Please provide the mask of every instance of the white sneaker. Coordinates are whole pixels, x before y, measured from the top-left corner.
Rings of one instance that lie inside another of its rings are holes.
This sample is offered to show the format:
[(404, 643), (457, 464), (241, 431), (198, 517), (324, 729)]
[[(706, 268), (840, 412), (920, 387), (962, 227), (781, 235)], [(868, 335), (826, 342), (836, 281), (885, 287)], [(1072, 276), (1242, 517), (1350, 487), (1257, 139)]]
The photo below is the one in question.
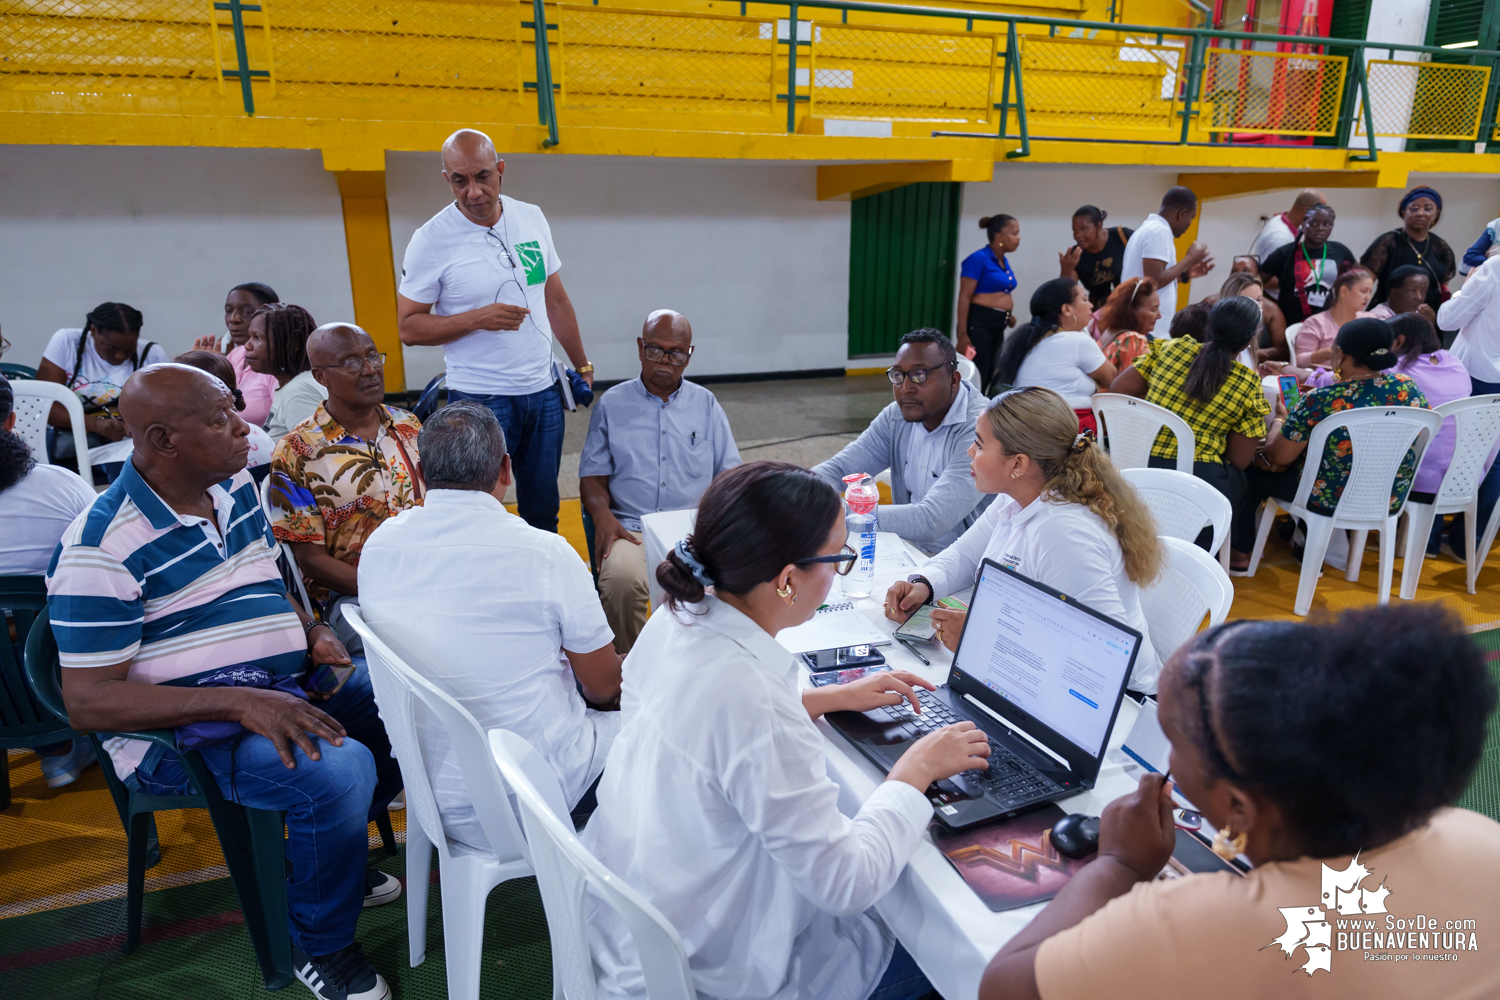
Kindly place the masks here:
[(96, 761), (96, 754), (93, 742), (86, 737), (74, 737), (70, 752), (53, 756), (41, 757), (41, 771), (49, 788), (62, 787), (75, 781), (86, 767)]
[(366, 890), (363, 904), (364, 908), (395, 902), (402, 895), (402, 886), (397, 878), (373, 868), (367, 869)]
[(318, 1000), (387, 1000), (392, 995), (388, 985), (368, 961), (357, 943), (318, 959), (309, 956), (294, 944), (292, 948), (295, 973), (298, 979), (305, 984)]
[(404, 789), (388, 804), (388, 811), (394, 812), (401, 811), (406, 809), (406, 799)]

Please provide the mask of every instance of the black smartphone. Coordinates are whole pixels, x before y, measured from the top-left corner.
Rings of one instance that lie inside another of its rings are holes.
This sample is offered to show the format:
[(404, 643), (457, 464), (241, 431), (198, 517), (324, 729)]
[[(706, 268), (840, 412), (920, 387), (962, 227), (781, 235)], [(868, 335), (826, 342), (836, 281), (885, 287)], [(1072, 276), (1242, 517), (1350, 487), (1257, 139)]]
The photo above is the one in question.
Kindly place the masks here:
[(317, 694), (326, 697), (331, 697), (341, 689), (358, 666), (352, 662), (348, 664), (316, 664), (302, 681), (301, 687), (310, 694)]

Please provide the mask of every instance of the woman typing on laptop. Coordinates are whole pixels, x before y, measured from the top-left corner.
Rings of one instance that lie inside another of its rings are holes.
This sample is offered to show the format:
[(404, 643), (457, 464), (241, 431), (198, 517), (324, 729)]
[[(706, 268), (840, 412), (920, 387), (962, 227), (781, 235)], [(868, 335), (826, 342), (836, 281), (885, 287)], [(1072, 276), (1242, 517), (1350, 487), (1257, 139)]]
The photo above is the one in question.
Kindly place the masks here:
[(1156, 880), (1176, 844), (1168, 782), (1154, 773), (1103, 811), (1098, 853), (991, 962), (982, 980), (980, 1000), (1259, 1000), (1272, 997), (1454, 1000), (1500, 996), (1500, 954), (1492, 931), (1500, 922), (1500, 823), (1453, 805), (1468, 787), (1484, 749), (1486, 720), (1496, 705), (1496, 689), (1477, 646), (1441, 606), (1417, 604), (1356, 609), (1328, 625), (1274, 621), (1236, 621), (1205, 630), (1174, 654), (1160, 677), (1159, 714), (1177, 787), (1217, 832), (1215, 853), (1246, 857), (1254, 866), (1246, 877), (1225, 872)]
[[(833, 489), (806, 469), (783, 463), (751, 462), (719, 475), (702, 497), (694, 530), (656, 570), (668, 603), (648, 620), (624, 665), (622, 707), (625, 719), (598, 790), (599, 806), (581, 837), (596, 857), (656, 906), (682, 935), (699, 997), (909, 1000), (928, 993), (932, 987), (870, 907), (893, 886), (933, 816), (925, 791), (931, 783), (986, 764), (989, 747), (984, 733), (968, 721), (947, 727), (914, 742), (852, 819), (838, 809), (838, 788), (827, 775), (823, 737), (813, 722), (825, 713), (909, 702), (920, 711), (917, 689), (934, 687), (910, 672), (883, 672), (853, 683), (800, 692), (794, 657), (774, 640), (777, 631), (806, 622), (827, 596), (836, 574), (852, 566), (841, 501)], [(594, 959), (601, 971), (599, 997), (644, 997), (640, 960), (630, 935), (610, 908), (599, 906), (590, 913)]]
[[(981, 493), (1003, 495), (954, 543), (922, 565), (909, 581), (896, 582), (885, 597), (886, 616), (902, 622), (921, 604), (972, 587), (984, 558), (992, 559), (1142, 633), (1143, 640), (1128, 687), (1152, 693), (1161, 664), (1151, 644), (1138, 588), (1157, 578), (1165, 558), (1150, 511), (1088, 435), (1080, 433), (1077, 417), (1062, 396), (1046, 388), (1029, 387), (1002, 393), (976, 422), (976, 440), (970, 451), (972, 474)], [(939, 637), (950, 650), (957, 648), (965, 613), (939, 608), (930, 612)]]

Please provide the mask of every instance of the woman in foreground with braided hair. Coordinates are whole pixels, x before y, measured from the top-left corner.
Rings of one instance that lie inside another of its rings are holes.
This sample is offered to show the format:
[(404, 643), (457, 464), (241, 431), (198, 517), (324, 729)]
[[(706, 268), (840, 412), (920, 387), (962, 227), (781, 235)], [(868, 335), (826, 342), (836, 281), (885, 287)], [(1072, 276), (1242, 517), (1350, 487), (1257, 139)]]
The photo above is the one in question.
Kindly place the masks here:
[[(1142, 633), (1143, 640), (1129, 687), (1153, 693), (1161, 664), (1151, 644), (1139, 591), (1159, 576), (1165, 557), (1151, 512), (1089, 435), (1082, 432), (1067, 400), (1049, 388), (1029, 387), (1001, 394), (976, 423), (976, 440), (970, 451), (972, 474), (981, 493), (1002, 495), (964, 535), (886, 593), (886, 616), (903, 622), (919, 605), (966, 589), (974, 583), (983, 560), (992, 559)], [(938, 608), (930, 615), (948, 649), (957, 649), (965, 613)]]

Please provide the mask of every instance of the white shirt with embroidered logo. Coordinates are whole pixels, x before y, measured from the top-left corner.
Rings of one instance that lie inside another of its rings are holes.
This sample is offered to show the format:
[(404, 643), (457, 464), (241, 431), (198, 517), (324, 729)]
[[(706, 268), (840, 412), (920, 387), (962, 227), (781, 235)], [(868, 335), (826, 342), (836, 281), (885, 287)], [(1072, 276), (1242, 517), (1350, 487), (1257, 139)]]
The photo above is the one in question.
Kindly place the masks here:
[[(653, 613), (624, 664), (622, 703), (624, 723), (612, 749), (598, 791), (599, 806), (580, 837), (597, 858), (658, 908), (681, 935), (700, 998), (866, 1000), (889, 964), (895, 939), (870, 908), (894, 885), (933, 815), (926, 796), (904, 782), (884, 781), (851, 819), (838, 809), (839, 787), (827, 776), (824, 738), (802, 705), (793, 657), (753, 620), (712, 596), (675, 614), (665, 607)], [(591, 901), (589, 919), (594, 957), (601, 971), (600, 998), (645, 997), (634, 941), (610, 908)]]
[(982, 517), (956, 542), (918, 568), (916, 574), (927, 578), (939, 598), (974, 586), (983, 559), (991, 559), (1031, 579), (1062, 592), (1091, 609), (1139, 631), (1143, 638), (1129, 685), (1131, 689), (1154, 693), (1162, 664), (1151, 643), (1138, 585), (1128, 577), (1119, 541), (1104, 520), (1083, 505), (1039, 498), (1023, 508), (1008, 496), (998, 495)]
[(448, 387), (470, 394), (520, 396), (542, 391), (552, 385), (552, 334), (545, 301), (546, 279), (561, 268), (548, 223), (538, 206), (501, 195), (501, 218), (491, 227), (476, 225), (452, 202), (415, 232), (405, 251), (399, 293), (408, 299), (432, 305), (433, 316), (454, 315), (500, 302), (530, 309), (519, 329), (511, 331), (476, 330), (444, 345)]

